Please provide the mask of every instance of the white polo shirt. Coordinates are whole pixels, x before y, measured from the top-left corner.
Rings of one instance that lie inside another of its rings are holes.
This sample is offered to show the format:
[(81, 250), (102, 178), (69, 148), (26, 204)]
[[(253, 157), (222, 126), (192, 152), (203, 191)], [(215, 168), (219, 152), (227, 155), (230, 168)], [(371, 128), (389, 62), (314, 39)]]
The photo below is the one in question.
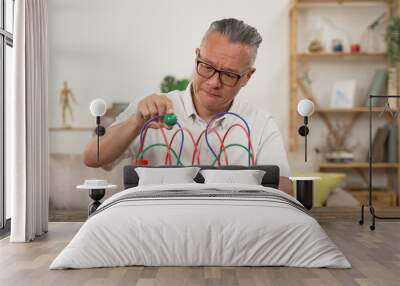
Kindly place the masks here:
[[(286, 153), (281, 135), (273, 118), (269, 113), (255, 108), (247, 102), (236, 97), (229, 111), (238, 114), (246, 120), (250, 128), (250, 135), (252, 139), (256, 165), (262, 165), (271, 164), (280, 166), (280, 175), (290, 177), (290, 171)], [(206, 127), (207, 123), (197, 115), (192, 99), (190, 85), (185, 91), (173, 91), (166, 94), (172, 101), (175, 113), (181, 126), (190, 130), (195, 140)], [(239, 146), (233, 146), (226, 149), (226, 158), (223, 151), (220, 160), (221, 165), (241, 165), (248, 166), (248, 152)], [(145, 154), (143, 158), (149, 161), (149, 165), (165, 165), (166, 147), (157, 146), (149, 149)], [(213, 125), (222, 138), (231, 125), (238, 123), (244, 126), (246, 125), (237, 117), (230, 115), (227, 115), (215, 121)], [(233, 127), (227, 136), (224, 145), (235, 144), (240, 144), (248, 148), (247, 137), (244, 131), (239, 127)], [(194, 147), (188, 133), (185, 132), (182, 152), (180, 157), (183, 165), (192, 165), (192, 159)], [(200, 152), (200, 165), (210, 165), (215, 161), (215, 157), (207, 145), (203, 134), (198, 146)], [(139, 147), (140, 138), (138, 136), (124, 153), (111, 165), (115, 166), (121, 159), (130, 157), (134, 160), (139, 154)], [(158, 143), (165, 144), (164, 138), (160, 130), (149, 128), (146, 137), (144, 148), (152, 144)], [(113, 125), (118, 124), (126, 120), (136, 112), (137, 106), (140, 99), (137, 99), (128, 106), (122, 113), (118, 115)], [(211, 146), (217, 155), (220, 151), (220, 141), (214, 132), (208, 132), (208, 139)], [(177, 153), (179, 153), (182, 134), (178, 133), (173, 142), (172, 147)], [(176, 124), (172, 130), (164, 130), (169, 142), (177, 128)], [(172, 158), (172, 164), (176, 165), (176, 158), (171, 154)], [(196, 158), (194, 165), (199, 164)], [(217, 161), (214, 166), (219, 166)]]

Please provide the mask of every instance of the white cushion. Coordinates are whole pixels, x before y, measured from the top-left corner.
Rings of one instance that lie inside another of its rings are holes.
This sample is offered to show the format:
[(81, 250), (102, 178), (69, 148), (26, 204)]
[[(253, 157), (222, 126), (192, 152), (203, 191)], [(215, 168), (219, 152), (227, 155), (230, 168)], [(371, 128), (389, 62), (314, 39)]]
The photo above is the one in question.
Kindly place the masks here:
[(152, 185), (175, 184), (194, 183), (194, 179), (201, 168), (197, 167), (193, 167), (173, 168), (150, 168), (138, 167), (134, 169), (137, 172), (139, 179), (138, 185), (141, 186)]
[(263, 177), (266, 172), (262, 170), (255, 170), (251, 169), (247, 170), (223, 170), (208, 169), (200, 171), (200, 172), (204, 178), (206, 183), (235, 183), (240, 184), (257, 185), (261, 185)]

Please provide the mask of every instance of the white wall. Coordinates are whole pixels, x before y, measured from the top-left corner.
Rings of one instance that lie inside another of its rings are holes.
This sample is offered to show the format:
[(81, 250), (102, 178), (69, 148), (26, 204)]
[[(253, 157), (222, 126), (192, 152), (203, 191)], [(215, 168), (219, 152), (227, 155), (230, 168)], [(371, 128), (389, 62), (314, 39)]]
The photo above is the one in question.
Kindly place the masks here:
[[(88, 113), (89, 102), (96, 97), (104, 98), (108, 103), (114, 102), (129, 101), (135, 97), (147, 95), (158, 90), (161, 79), (168, 74), (172, 74), (179, 78), (190, 77), (193, 69), (194, 51), (211, 21), (222, 18), (233, 17), (239, 18), (256, 27), (263, 37), (256, 64), (257, 72), (241, 95), (274, 115), (286, 142), (288, 137), (289, 47), (289, 10), (290, 0), (279, 0), (238, 1), (226, 0), (214, 1), (210, 0), (196, 1), (172, 0), (172, 1), (49, 0), (49, 33), (50, 73), (49, 100), (51, 126), (60, 126), (60, 110), (58, 104), (58, 99), (63, 79), (68, 81), (79, 103), (74, 107), (75, 117), (75, 126), (94, 126), (94, 121)], [(316, 62), (309, 65), (312, 67), (313, 89), (322, 105), (328, 105), (331, 87), (336, 79), (356, 78), (359, 84), (358, 99), (362, 101), (366, 89), (376, 67), (383, 67), (385, 63), (379, 62), (370, 64), (349, 62), (343, 64), (336, 62)], [(317, 15), (324, 15), (348, 32), (352, 41), (359, 41), (360, 35), (365, 27), (380, 14), (383, 8), (372, 7), (355, 7), (350, 9), (338, 8), (319, 8), (315, 10), (304, 9), (300, 18), (300, 29), (314, 28)], [(90, 136), (90, 133), (68, 132), (52, 132), (51, 137), (51, 152), (81, 153)], [(327, 131), (317, 120), (312, 120), (312, 133), (318, 135), (310, 138), (311, 147), (323, 144), (323, 138)], [(297, 169), (311, 169), (315, 167), (316, 157), (307, 165), (302, 164), (302, 152), (291, 155), (292, 165)], [(305, 48), (311, 34), (299, 32), (300, 50)], [(356, 126), (355, 136), (362, 136), (365, 125)], [(365, 142), (361, 142), (360, 157), (366, 149)]]
[[(237, 17), (256, 27), (264, 38), (256, 64), (257, 72), (242, 95), (261, 107), (272, 112), (281, 127), (286, 127), (287, 120), (288, 68), (288, 16), (289, 0), (281, 1), (253, 1), (251, 5), (247, 2), (226, 0), (220, 1), (139, 1), (121, 0), (117, 1), (103, 0), (49, 0), (49, 33), (50, 71), (49, 100), (51, 126), (60, 126), (61, 120), (58, 98), (64, 78), (68, 81), (79, 103), (74, 108), (76, 126), (94, 126), (94, 121), (89, 114), (88, 107), (91, 100), (97, 97), (102, 97), (108, 102), (129, 101), (135, 97), (147, 95), (159, 90), (159, 84), (165, 75), (172, 74), (179, 78), (190, 77), (193, 69), (194, 52), (211, 21), (226, 17)], [(56, 152), (81, 152), (90, 135), (82, 133), (72, 132), (67, 133), (53, 132), (51, 136), (51, 151)], [(288, 134), (282, 128), (285, 138)], [(271, 108), (272, 101), (277, 103)]]

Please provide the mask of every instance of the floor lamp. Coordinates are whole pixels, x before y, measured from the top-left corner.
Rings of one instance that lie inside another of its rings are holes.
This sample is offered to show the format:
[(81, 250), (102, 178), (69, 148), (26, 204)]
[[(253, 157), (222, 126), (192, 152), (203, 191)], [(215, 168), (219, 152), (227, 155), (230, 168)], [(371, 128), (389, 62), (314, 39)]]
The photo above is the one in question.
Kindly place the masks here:
[[(385, 110), (383, 112), (387, 111), (386, 107), (389, 106), (390, 111), (390, 107), (388, 104), (388, 98), (400, 98), (400, 95), (369, 95), (369, 188), (368, 205), (362, 204), (361, 209), (361, 218), (359, 222), (360, 225), (363, 225), (364, 221), (364, 209), (365, 207), (369, 208), (370, 213), (372, 217), (372, 223), (370, 226), (370, 230), (375, 230), (375, 219), (389, 220), (392, 219), (400, 219), (400, 217), (385, 217), (379, 216), (375, 214), (375, 210), (372, 204), (372, 99), (377, 98), (386, 98), (387, 102), (385, 106)], [(395, 115), (398, 116), (398, 110)]]

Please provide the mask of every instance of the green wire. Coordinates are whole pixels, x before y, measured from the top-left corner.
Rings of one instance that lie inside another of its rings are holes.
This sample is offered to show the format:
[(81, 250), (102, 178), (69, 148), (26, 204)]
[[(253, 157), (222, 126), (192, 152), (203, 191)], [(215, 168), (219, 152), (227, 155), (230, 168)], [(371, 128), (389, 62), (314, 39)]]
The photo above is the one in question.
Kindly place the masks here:
[(230, 144), (221, 149), (219, 153), (212, 163), (211, 166), (214, 166), (217, 160), (219, 160), (220, 156), (221, 156), (223, 151), (231, 147), (240, 147), (246, 150), (251, 157), (251, 154), (250, 149), (244, 146), (245, 145), (237, 144)]
[[(167, 149), (167, 145), (165, 144), (158, 143), (156, 144), (152, 144), (147, 147), (141, 152), (138, 154), (138, 158), (143, 159), (144, 154), (150, 149), (157, 146), (162, 147), (166, 147)], [(178, 166), (179, 164), (183, 166), (183, 164), (178, 157), (178, 156), (175, 150), (171, 147), (170, 149), (175, 157), (177, 161)]]
[[(240, 147), (244, 149), (248, 152), (249, 155), (251, 155), (250, 149), (240, 144), (229, 144), (220, 150), (219, 154), (217, 156), (213, 161), (210, 166), (214, 166), (217, 161), (225, 150), (231, 147)], [(141, 152), (138, 155), (139, 158), (143, 159), (144, 154), (150, 149), (154, 147), (166, 147), (167, 149), (167, 145), (165, 144), (158, 143), (156, 144), (152, 144), (147, 147)], [(172, 152), (177, 161), (177, 164), (183, 165), (183, 164), (178, 157), (178, 156), (175, 150), (171, 147), (170, 149)]]

